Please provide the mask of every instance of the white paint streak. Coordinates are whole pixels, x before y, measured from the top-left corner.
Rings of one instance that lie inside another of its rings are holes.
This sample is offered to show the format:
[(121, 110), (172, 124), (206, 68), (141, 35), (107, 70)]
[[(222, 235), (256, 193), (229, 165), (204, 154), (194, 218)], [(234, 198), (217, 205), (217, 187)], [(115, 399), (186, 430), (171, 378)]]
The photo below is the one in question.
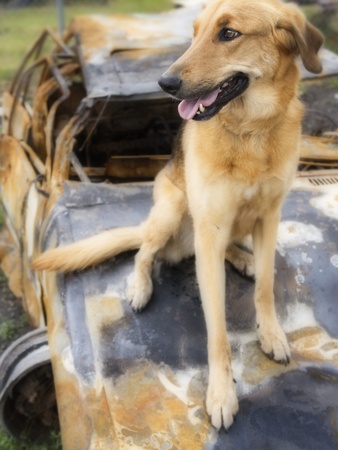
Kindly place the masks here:
[(314, 316), (313, 309), (305, 303), (301, 303), (297, 301), (294, 304), (288, 305), (288, 312), (286, 320), (282, 323), (282, 327), (285, 332), (288, 333), (307, 327), (320, 327)]
[(167, 391), (171, 392), (173, 394), (178, 398), (185, 404), (187, 404), (188, 400), (186, 392), (182, 387), (178, 386), (170, 381), (164, 372), (158, 372), (158, 377), (160, 381)]
[(330, 263), (336, 268), (338, 268), (338, 255), (337, 254), (333, 255), (330, 259)]
[(285, 248), (292, 248), (304, 245), (309, 242), (313, 242), (318, 243), (323, 242), (323, 236), (321, 230), (311, 224), (306, 224), (301, 222), (291, 221), (284, 221), (279, 224), (277, 240), (277, 249), (282, 256), (285, 256), (286, 253)]
[(314, 198), (310, 199), (310, 204), (315, 208), (322, 212), (325, 215), (331, 218), (338, 220), (338, 184), (333, 184), (331, 185), (327, 185), (323, 186), (321, 190), (324, 191), (324, 195)]
[(170, 380), (168, 378), (166, 374), (162, 371), (158, 372), (158, 377), (163, 386), (170, 392), (178, 398), (185, 404), (189, 406), (189, 402), (187, 392), (192, 378), (198, 373), (198, 369), (189, 369), (191, 370), (176, 372), (176, 379), (179, 384), (175, 384)]
[(70, 346), (66, 346), (68, 347), (65, 347), (61, 354), (61, 357), (63, 365), (68, 372), (72, 374), (75, 374), (75, 370), (74, 361)]
[(197, 412), (202, 409), (200, 405), (196, 405), (188, 410), (188, 418), (191, 424), (195, 426), (200, 424), (201, 423), (201, 419), (197, 416)]
[(305, 280), (305, 278), (303, 274), (301, 269), (299, 268), (297, 268), (297, 275), (295, 277), (296, 282), (298, 286), (302, 284), (304, 284)]
[(312, 261), (313, 261), (311, 257), (310, 258), (306, 252), (302, 252), (302, 258), (303, 262), (307, 263), (308, 264), (312, 263)]

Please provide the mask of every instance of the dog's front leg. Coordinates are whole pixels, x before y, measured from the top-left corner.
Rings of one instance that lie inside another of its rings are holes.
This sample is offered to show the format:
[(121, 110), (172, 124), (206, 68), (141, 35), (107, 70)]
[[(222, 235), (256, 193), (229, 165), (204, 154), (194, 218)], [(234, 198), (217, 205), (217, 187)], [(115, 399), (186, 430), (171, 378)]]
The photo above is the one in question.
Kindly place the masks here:
[(225, 303), (225, 278), (224, 255), (225, 248), (229, 239), (229, 226), (223, 226), (209, 223), (202, 219), (195, 224), (195, 246), (197, 275), (206, 322), (208, 342), (209, 380), (206, 401), (207, 412), (211, 417), (212, 424), (218, 429), (223, 425), (227, 430), (231, 425), (234, 417), (238, 410), (238, 402), (231, 367), (231, 352), (226, 330)]
[(274, 267), (275, 251), (277, 232), (280, 216), (279, 209), (268, 213), (262, 218), (258, 219), (254, 227), (253, 234), (255, 265), (256, 284), (255, 289), (255, 300), (257, 327), (258, 335), (263, 352), (278, 362), (285, 363), (289, 363), (290, 351), (286, 337), (278, 321), (275, 306), (273, 289), (274, 281)]
[(163, 169), (158, 175), (155, 182), (154, 191), (154, 195), (155, 203), (150, 212), (148, 217), (141, 225), (143, 242), (135, 258), (134, 280), (129, 289), (129, 295), (133, 309), (136, 311), (143, 309), (148, 302), (152, 294), (153, 286), (151, 277), (153, 264), (156, 253), (163, 248), (171, 237), (176, 235), (181, 225), (184, 214), (186, 210), (185, 196), (181, 189), (176, 186), (167, 175), (167, 170)]

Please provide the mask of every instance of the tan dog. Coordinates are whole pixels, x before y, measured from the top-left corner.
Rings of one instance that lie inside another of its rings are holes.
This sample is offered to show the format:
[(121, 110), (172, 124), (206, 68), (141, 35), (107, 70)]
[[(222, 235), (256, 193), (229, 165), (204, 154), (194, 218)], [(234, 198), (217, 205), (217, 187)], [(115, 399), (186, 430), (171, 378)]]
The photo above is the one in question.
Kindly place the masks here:
[(232, 245), (251, 233), (253, 239), (256, 285), (254, 298), (259, 339), (263, 352), (280, 362), (288, 363), (290, 355), (289, 345), (276, 316), (273, 291), (275, 243), (282, 202), (289, 188), (297, 166), (303, 108), (297, 97), (299, 74), (295, 59), (299, 53), (306, 68), (315, 74), (322, 70), (317, 53), (323, 42), (321, 33), (310, 25), (296, 6), (275, 0), (211, 0), (196, 22), (192, 45), (168, 70), (159, 81), (163, 89), (180, 100), (179, 111), (185, 122), (170, 161), (157, 177), (154, 186), (154, 205), (147, 219), (139, 226), (111, 230), (71, 245), (46, 252), (34, 262), (34, 268), (66, 271), (83, 268), (126, 250), (140, 248), (135, 261), (135, 277), (131, 292), (131, 304), (137, 311), (145, 306), (152, 295), (151, 271), (155, 256), (175, 263), (195, 252), (197, 275), (207, 327), (208, 343), (209, 373), (206, 407), (214, 426), (229, 428), (239, 408), (231, 367), (231, 353), (226, 331), (225, 312), (225, 279), (224, 260), (225, 252), (236, 266), (251, 272), (249, 257)]

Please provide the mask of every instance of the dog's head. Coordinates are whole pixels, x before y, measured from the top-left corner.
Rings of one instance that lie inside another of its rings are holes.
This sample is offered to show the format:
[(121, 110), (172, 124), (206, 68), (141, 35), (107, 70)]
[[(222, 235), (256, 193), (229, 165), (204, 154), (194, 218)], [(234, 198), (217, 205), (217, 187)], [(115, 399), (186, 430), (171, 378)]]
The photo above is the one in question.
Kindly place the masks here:
[(195, 23), (193, 40), (189, 49), (164, 73), (159, 82), (163, 90), (180, 100), (179, 113), (183, 119), (208, 120), (216, 114), (231, 101), (240, 96), (244, 97), (255, 83), (268, 83), (288, 76), (288, 70), (292, 69), (294, 75), (298, 73), (295, 68), (295, 58), (300, 55), (304, 65), (310, 72), (317, 73), (321, 72), (321, 63), (318, 57), (318, 52), (323, 42), (323, 35), (308, 22), (295, 4), (283, 4), (280, 0), (210, 0)]

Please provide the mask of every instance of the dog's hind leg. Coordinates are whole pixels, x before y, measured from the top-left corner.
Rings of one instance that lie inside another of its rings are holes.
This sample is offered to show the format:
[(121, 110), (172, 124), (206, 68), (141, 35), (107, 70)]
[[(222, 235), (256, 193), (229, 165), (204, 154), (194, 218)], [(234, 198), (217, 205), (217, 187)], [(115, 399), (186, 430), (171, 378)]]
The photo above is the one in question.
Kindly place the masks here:
[(142, 227), (143, 242), (135, 258), (134, 280), (129, 290), (129, 296), (133, 310), (140, 310), (145, 307), (151, 296), (153, 287), (152, 282), (152, 270), (154, 258), (158, 252), (166, 246), (167, 242), (179, 232), (186, 209), (186, 198), (184, 193), (181, 189), (174, 185), (167, 175), (164, 169), (156, 178), (154, 189), (154, 197), (155, 203), (147, 219), (143, 222)]
[(243, 275), (253, 279), (255, 275), (254, 258), (252, 254), (248, 251), (241, 248), (233, 243), (229, 245), (226, 251), (225, 259), (238, 271)]
[(278, 362), (285, 363), (289, 363), (290, 351), (287, 339), (280, 325), (276, 314), (273, 289), (274, 279), (274, 262), (277, 231), (280, 215), (279, 210), (275, 211), (271, 210), (263, 218), (258, 219), (254, 227), (253, 234), (256, 284), (255, 289), (255, 300), (257, 327), (258, 335), (263, 352)]
[(185, 213), (182, 219), (180, 227), (178, 231), (175, 235), (171, 237), (164, 248), (159, 251), (158, 256), (159, 259), (165, 261), (170, 264), (176, 264), (183, 260), (183, 259), (188, 258), (194, 255), (194, 237), (192, 220), (190, 214)]

